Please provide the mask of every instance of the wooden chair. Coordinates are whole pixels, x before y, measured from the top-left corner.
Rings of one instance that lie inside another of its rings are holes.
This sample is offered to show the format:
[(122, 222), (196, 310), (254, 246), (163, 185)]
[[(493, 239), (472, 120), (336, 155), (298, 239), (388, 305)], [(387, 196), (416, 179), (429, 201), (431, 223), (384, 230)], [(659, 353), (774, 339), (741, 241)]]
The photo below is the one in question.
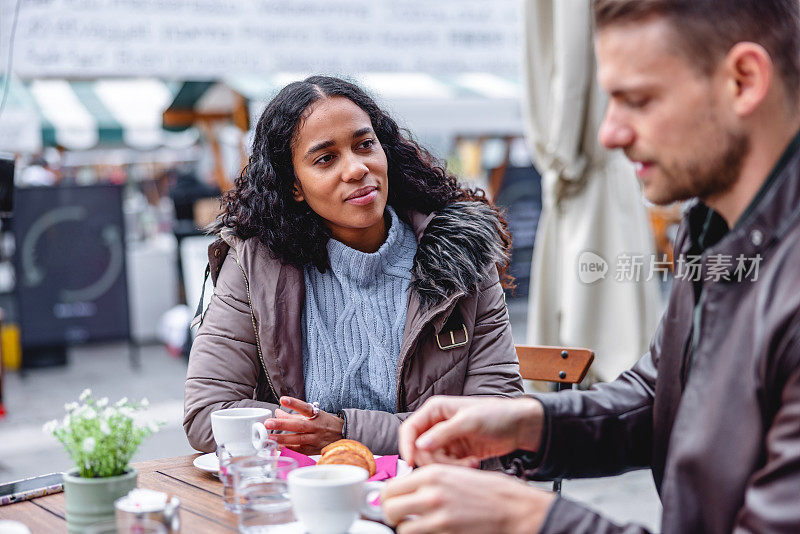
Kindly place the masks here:
[[(588, 349), (560, 347), (515, 345), (520, 367), (520, 372), (523, 379), (552, 382), (556, 383), (558, 391), (573, 387), (584, 379), (594, 359), (594, 352)], [(561, 478), (553, 481), (553, 492), (561, 493)]]
[(515, 349), (520, 363), (520, 372), (523, 379), (554, 382), (560, 385), (569, 384), (577, 384), (583, 380), (594, 358), (594, 353), (590, 349), (561, 347), (516, 345)]

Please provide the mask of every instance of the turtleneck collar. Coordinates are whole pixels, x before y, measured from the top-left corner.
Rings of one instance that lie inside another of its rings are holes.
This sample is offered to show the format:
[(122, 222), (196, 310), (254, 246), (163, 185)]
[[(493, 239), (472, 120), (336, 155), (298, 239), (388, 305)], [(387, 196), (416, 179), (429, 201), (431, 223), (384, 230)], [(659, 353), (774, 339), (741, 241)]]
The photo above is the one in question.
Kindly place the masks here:
[(372, 253), (365, 253), (349, 247), (343, 243), (332, 238), (326, 243), (332, 272), (338, 278), (347, 279), (359, 285), (368, 285), (376, 280), (377, 275), (386, 267), (393, 266), (402, 260), (404, 249), (409, 236), (414, 241), (413, 234), (409, 228), (405, 228), (392, 207), (387, 204), (386, 211), (389, 216), (389, 225), (387, 238), (378, 250)]

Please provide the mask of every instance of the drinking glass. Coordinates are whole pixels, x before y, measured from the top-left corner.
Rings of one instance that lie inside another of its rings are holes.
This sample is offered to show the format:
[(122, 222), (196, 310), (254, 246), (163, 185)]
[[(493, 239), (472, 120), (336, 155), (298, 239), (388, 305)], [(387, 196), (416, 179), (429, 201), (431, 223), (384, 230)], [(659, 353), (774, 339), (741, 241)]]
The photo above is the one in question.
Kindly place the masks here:
[(229, 469), (232, 473), (235, 495), (241, 506), (239, 513), (239, 530), (243, 533), (257, 534), (276, 532), (280, 530), (287, 524), (295, 521), (294, 515), (288, 493), (287, 476), (298, 465), (294, 459), (285, 457), (262, 457), (256, 456), (233, 462)]
[(237, 499), (234, 491), (233, 482), (230, 466), (244, 459), (255, 457), (264, 457), (268, 458), (277, 457), (279, 448), (276, 442), (272, 440), (263, 440), (259, 449), (255, 448), (252, 442), (230, 442), (220, 445), (217, 449), (217, 457), (219, 461), (219, 468), (218, 475), (223, 485), (223, 501), (226, 509), (237, 514), (241, 509), (241, 503)]

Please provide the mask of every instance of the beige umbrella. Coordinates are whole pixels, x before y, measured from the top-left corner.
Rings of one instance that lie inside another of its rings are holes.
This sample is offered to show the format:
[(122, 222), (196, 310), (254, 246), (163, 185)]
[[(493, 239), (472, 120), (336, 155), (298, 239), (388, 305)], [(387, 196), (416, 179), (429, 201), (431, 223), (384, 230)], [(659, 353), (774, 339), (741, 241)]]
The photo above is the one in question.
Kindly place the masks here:
[[(589, 0), (524, 0), (524, 65), (526, 136), (535, 164), (542, 176), (543, 208), (535, 243), (528, 314), (528, 343), (587, 347), (597, 352), (592, 372), (602, 380), (611, 380), (633, 364), (646, 350), (661, 311), (657, 278), (645, 281), (651, 274), (648, 266), (654, 253), (652, 233), (633, 167), (619, 151), (608, 152), (598, 144), (597, 135), (607, 100), (596, 80)], [(643, 263), (638, 282), (634, 270), (640, 256)], [(604, 261), (608, 271), (602, 273)]]

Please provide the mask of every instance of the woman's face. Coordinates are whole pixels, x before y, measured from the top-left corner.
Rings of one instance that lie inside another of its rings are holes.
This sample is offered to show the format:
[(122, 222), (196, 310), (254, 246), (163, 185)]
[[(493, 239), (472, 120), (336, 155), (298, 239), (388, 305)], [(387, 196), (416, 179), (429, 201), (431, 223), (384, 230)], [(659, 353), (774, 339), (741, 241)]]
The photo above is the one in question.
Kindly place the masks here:
[(294, 200), (307, 202), (313, 211), (324, 219), (334, 238), (356, 249), (370, 252), (378, 249), (385, 239), (386, 233), (384, 214), (388, 193), (387, 159), (374, 131), (369, 116), (353, 102), (345, 97), (336, 96), (316, 101), (311, 107), (311, 112), (296, 132), (292, 150), (292, 160), (297, 182), (294, 192)]

